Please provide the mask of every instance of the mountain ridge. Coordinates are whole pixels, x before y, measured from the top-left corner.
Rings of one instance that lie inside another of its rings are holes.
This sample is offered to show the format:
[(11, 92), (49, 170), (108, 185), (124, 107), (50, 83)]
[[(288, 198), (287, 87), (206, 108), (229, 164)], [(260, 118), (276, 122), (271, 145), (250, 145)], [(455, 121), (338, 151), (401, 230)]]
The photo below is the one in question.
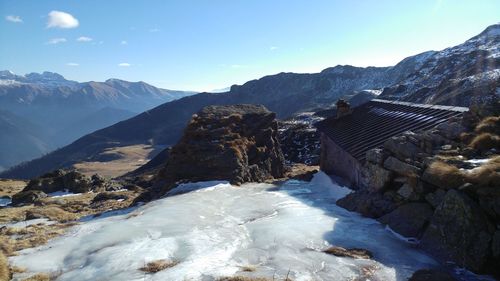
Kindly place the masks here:
[[(498, 103), (500, 77), (494, 73), (500, 73), (500, 38), (499, 33), (500, 25), (493, 25), (478, 35), (459, 45), (439, 51), (429, 51), (405, 58), (395, 66), (387, 67), (372, 67), (336, 66), (317, 73), (300, 74), (294, 73), (281, 73), (246, 82), (242, 85), (232, 85), (229, 92), (221, 93), (202, 93), (163, 104), (127, 120), (94, 132), (57, 151), (44, 157), (22, 165), (0, 175), (10, 177), (31, 177), (55, 168), (66, 167), (113, 145), (123, 145), (132, 143), (150, 143), (166, 145), (174, 145), (180, 136), (191, 115), (208, 105), (221, 105), (242, 103), (261, 104), (277, 114), (279, 118), (289, 117), (299, 112), (331, 108), (337, 99), (362, 92), (380, 93), (379, 98), (424, 103), (465, 106), (480, 102)], [(469, 79), (473, 76), (483, 77), (480, 79)], [(491, 71), (496, 75), (488, 75)], [(85, 153), (80, 152), (85, 147)]]

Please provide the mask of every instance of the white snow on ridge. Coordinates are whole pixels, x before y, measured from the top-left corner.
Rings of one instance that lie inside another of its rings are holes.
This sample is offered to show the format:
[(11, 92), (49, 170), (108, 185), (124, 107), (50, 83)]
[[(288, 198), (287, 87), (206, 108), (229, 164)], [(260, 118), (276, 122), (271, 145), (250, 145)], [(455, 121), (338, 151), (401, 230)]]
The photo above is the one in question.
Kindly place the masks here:
[[(57, 280), (214, 280), (219, 277), (238, 275), (274, 278), (282, 281), (289, 270), (292, 280), (351, 280), (361, 276), (368, 270), (374, 270), (373, 280), (406, 280), (415, 270), (436, 265), (433, 260), (392, 235), (380, 224), (374, 220), (365, 218), (336, 206), (335, 201), (351, 191), (334, 184), (326, 174), (318, 173), (311, 183), (289, 181), (279, 186), (268, 184), (248, 184), (238, 187), (222, 182), (199, 183), (181, 185), (179, 194), (149, 203), (126, 214), (94, 219), (74, 227), (64, 236), (53, 240), (43, 247), (21, 251), (20, 256), (10, 257), (13, 265), (24, 267), (30, 272), (62, 272)], [(332, 256), (320, 252), (330, 245), (366, 248), (374, 253), (374, 260), (357, 260)], [(137, 269), (156, 259), (170, 259), (180, 261), (178, 265), (155, 274), (145, 274)], [(256, 272), (242, 272), (242, 266), (255, 266)], [(18, 279), (25, 278), (25, 274), (16, 275)]]

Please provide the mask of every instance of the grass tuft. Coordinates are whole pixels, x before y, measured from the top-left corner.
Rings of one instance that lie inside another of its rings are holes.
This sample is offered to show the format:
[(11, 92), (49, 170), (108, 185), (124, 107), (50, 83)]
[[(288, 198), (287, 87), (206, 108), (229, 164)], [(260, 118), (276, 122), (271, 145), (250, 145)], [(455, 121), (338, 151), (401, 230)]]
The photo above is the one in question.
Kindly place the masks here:
[(482, 133), (487, 133), (496, 134), (496, 135), (500, 134), (500, 116), (491, 116), (486, 118), (479, 122), (475, 129), (475, 132), (479, 134)]
[(500, 137), (496, 135), (494, 135), (490, 133), (482, 133), (473, 138), (469, 145), (472, 148), (478, 150), (482, 152), (485, 152), (493, 148), (500, 148)]
[(158, 260), (147, 263), (145, 266), (140, 268), (140, 270), (149, 273), (154, 273), (173, 267), (178, 264), (179, 264), (179, 261), (173, 260), (169, 260), (161, 259), (163, 260)]

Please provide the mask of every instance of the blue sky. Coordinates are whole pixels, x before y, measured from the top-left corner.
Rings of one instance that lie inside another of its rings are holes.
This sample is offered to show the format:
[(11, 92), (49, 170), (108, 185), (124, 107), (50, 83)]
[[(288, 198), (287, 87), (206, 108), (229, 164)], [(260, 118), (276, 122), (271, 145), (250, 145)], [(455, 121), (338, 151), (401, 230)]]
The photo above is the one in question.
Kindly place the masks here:
[(53, 71), (77, 81), (103, 81), (109, 78), (118, 78), (133, 81), (141, 80), (163, 88), (191, 90), (209, 90), (221, 88), (280, 72), (318, 72), (325, 68), (339, 64), (386, 66), (395, 64), (405, 57), (429, 50), (438, 50), (458, 44), (479, 33), (489, 25), (500, 22), (500, 0), (421, 0), (417, 1), (361, 0), (357, 1), (313, 0), (181, 0), (176, 1), (156, 0), (87, 0), (83, 1), (0, 0), (0, 69), (9, 69), (20, 75), (30, 72)]

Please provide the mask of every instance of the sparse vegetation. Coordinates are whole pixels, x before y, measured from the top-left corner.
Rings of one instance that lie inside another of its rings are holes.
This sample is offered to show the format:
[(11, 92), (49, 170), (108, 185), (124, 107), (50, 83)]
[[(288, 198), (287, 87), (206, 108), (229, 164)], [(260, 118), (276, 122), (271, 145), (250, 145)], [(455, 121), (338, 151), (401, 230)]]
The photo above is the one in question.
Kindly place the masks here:
[(2, 251), (0, 251), (0, 280), (9, 280), (10, 278), (10, 272), (8, 264), (8, 261), (6, 257)]
[(435, 183), (439, 186), (450, 188), (456, 188), (462, 185), (465, 181), (465, 176), (463, 172), (455, 166), (439, 161), (435, 161), (429, 166), (425, 172), (427, 177), (431, 177)]
[(495, 156), (497, 157), (492, 158), (486, 163), (478, 167), (471, 170), (466, 173), (466, 177), (467, 181), (475, 184), (479, 186), (497, 186), (500, 181), (500, 156)]
[(500, 133), (500, 116), (492, 116), (485, 118), (479, 122), (475, 128), (475, 132), (478, 134), (485, 133), (489, 133), (499, 135)]
[(76, 220), (79, 216), (76, 214), (68, 212), (56, 206), (47, 206), (49, 207), (34, 208), (30, 210), (27, 211), (26, 214), (27, 219), (44, 218), (48, 218), (48, 219), (60, 222), (66, 222)]
[(358, 259), (369, 259), (372, 257), (372, 253), (370, 251), (363, 249), (356, 248), (348, 249), (341, 247), (335, 246), (333, 246), (323, 251), (325, 253), (341, 257), (348, 257)]
[(246, 272), (252, 272), (256, 271), (256, 266), (250, 265), (246, 265), (248, 266), (241, 266), (241, 271)]
[(493, 148), (500, 148), (500, 137), (496, 135), (494, 135), (490, 133), (482, 133), (473, 138), (469, 145), (472, 148), (478, 150), (482, 152), (485, 152)]
[(53, 280), (49, 274), (45, 273), (39, 273), (23, 280), (24, 281), (49, 281)]
[(140, 268), (140, 270), (149, 273), (154, 273), (173, 267), (178, 264), (179, 264), (179, 261), (162, 259), (163, 260), (158, 260), (147, 263), (145, 266)]

